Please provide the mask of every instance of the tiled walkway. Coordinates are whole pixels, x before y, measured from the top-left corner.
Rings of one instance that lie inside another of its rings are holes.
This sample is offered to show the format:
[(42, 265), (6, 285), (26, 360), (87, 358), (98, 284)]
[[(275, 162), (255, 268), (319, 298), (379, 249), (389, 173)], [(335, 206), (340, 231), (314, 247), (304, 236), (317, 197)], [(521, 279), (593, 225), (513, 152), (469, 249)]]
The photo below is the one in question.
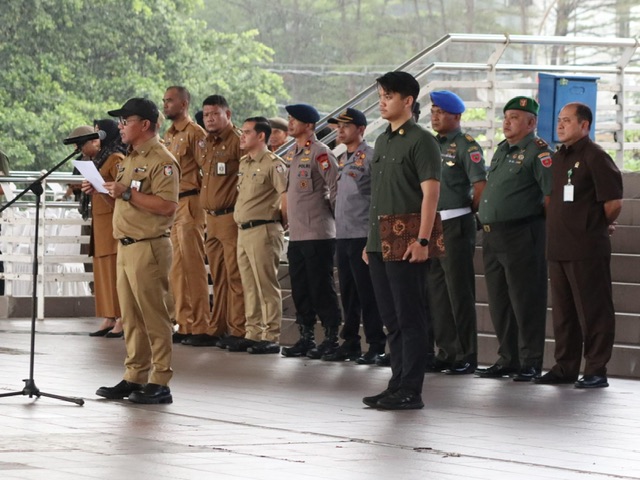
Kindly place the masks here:
[[(93, 395), (98, 386), (115, 384), (121, 379), (124, 342), (119, 339), (90, 338), (85, 335), (98, 323), (84, 319), (54, 319), (38, 323), (35, 381), (43, 392), (82, 397), (87, 402), (81, 407), (49, 398), (31, 399), (21, 396), (0, 399), (0, 479), (74, 480), (79, 479), (280, 479), (328, 480), (395, 479), (518, 479), (640, 479), (640, 381), (611, 379), (611, 388), (595, 391), (581, 391), (568, 386), (557, 387), (520, 384), (507, 380), (493, 380), (428, 374), (423, 395), (427, 407), (422, 411), (386, 412), (365, 408), (360, 397), (384, 390), (390, 371), (386, 368), (282, 358), (278, 355), (259, 357), (212, 348), (176, 347), (174, 355), (173, 405), (141, 406), (122, 401), (105, 401)], [(22, 389), (21, 379), (28, 375), (29, 320), (0, 320), (0, 393)]]

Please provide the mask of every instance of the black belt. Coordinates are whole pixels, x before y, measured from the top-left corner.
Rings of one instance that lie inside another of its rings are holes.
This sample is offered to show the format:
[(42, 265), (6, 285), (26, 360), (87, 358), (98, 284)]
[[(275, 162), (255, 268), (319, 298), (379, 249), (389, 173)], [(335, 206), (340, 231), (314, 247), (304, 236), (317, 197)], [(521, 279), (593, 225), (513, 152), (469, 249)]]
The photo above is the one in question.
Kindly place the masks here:
[(213, 210), (207, 210), (207, 213), (213, 216), (218, 216), (228, 214), (234, 212), (234, 207), (218, 210), (211, 211)]
[(148, 240), (153, 240), (157, 238), (165, 238), (169, 236), (170, 235), (162, 235), (162, 236), (149, 239), (141, 239), (137, 240), (130, 237), (126, 237), (119, 239), (120, 243), (124, 246), (127, 246), (136, 243)]
[(244, 230), (255, 227), (263, 225), (277, 222), (277, 220), (252, 220), (254, 221), (245, 222), (247, 223), (238, 224), (239, 229)]
[(200, 190), (194, 189), (179, 193), (179, 199), (191, 196), (198, 195)]
[(486, 232), (498, 231), (505, 230), (511, 228), (528, 224), (543, 217), (536, 215), (513, 220), (501, 222), (496, 222), (489, 224), (483, 224), (482, 228)]

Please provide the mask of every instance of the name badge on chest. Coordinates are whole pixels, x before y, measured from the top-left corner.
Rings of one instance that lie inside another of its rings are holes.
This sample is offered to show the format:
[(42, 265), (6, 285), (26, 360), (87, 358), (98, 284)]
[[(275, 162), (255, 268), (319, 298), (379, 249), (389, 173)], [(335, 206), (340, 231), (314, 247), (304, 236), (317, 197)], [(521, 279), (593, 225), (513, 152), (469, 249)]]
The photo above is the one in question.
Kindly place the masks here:
[(227, 174), (226, 167), (226, 163), (222, 162), (218, 162), (216, 167), (217, 175), (225, 175)]
[(571, 178), (573, 173), (573, 169), (570, 169), (567, 173), (567, 175), (568, 179), (567, 184), (564, 185), (563, 194), (563, 201), (566, 202), (573, 202), (574, 200), (574, 186), (572, 183)]

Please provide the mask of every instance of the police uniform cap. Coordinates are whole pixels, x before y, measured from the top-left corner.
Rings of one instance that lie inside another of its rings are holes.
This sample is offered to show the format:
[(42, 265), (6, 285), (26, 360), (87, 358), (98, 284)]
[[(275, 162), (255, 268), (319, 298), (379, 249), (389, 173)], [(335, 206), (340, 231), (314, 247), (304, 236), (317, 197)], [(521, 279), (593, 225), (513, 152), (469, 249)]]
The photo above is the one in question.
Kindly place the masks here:
[(314, 124), (318, 122), (320, 118), (318, 111), (312, 106), (308, 104), (295, 104), (286, 106), (285, 109), (293, 118), (304, 123), (312, 123)]
[(119, 109), (106, 112), (111, 116), (116, 117), (123, 117), (125, 118), (133, 115), (137, 115), (143, 119), (149, 120), (153, 123), (157, 123), (159, 116), (159, 110), (154, 102), (145, 98), (131, 98), (125, 102), (125, 104)]
[(463, 113), (466, 109), (463, 100), (456, 94), (450, 91), (443, 90), (441, 91), (434, 91), (430, 93), (431, 100), (434, 106), (438, 107), (444, 111), (455, 115)]
[(336, 117), (333, 117), (328, 120), (328, 123), (332, 124), (345, 123), (351, 123), (357, 126), (367, 126), (367, 120), (365, 115), (360, 111), (356, 109), (352, 108), (348, 108), (345, 110)]
[(523, 96), (518, 96), (508, 101), (503, 110), (504, 113), (508, 110), (519, 110), (531, 113), (536, 116), (538, 115), (539, 107), (538, 102), (534, 99), (529, 97)]
[(270, 125), (272, 129), (276, 129), (285, 131), (286, 133), (288, 130), (288, 122), (284, 119), (280, 117), (273, 117), (268, 119)]

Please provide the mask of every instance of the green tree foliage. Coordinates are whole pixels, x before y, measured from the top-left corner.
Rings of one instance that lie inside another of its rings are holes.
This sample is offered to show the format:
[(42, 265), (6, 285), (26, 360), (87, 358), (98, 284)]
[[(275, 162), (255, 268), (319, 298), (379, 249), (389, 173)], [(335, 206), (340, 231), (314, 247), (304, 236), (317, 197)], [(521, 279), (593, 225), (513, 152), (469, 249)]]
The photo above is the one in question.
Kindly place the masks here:
[(13, 169), (39, 169), (49, 167), (71, 151), (60, 143), (76, 125), (90, 124), (94, 118), (105, 118), (107, 110), (119, 107), (130, 96), (148, 96), (161, 106), (163, 92), (168, 85), (186, 85), (192, 93), (192, 111), (196, 110), (206, 96), (217, 92), (228, 97), (236, 119), (255, 114), (275, 114), (277, 98), (286, 97), (281, 78), (256, 65), (267, 65), (272, 61), (273, 51), (256, 40), (257, 32), (225, 33), (207, 28), (205, 22), (193, 18), (194, 10), (202, 5), (199, 0), (103, 0), (99, 2), (84, 0), (6, 0), (0, 3), (0, 17), (3, 21), (0, 37), (0, 127), (0, 146), (10, 157)]

